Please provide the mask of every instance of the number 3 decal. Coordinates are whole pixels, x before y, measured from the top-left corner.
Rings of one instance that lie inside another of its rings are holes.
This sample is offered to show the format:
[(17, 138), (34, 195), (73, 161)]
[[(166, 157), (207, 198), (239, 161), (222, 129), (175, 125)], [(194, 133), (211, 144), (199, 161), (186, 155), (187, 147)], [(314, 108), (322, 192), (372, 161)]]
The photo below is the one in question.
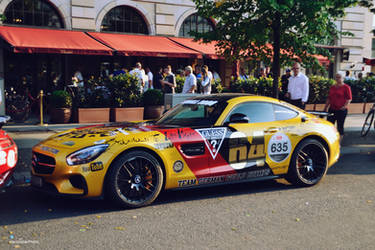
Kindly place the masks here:
[(275, 162), (281, 162), (288, 158), (290, 154), (291, 150), (291, 143), (289, 137), (284, 134), (279, 132), (279, 133), (274, 134), (271, 138), (268, 145), (268, 154), (271, 160)]

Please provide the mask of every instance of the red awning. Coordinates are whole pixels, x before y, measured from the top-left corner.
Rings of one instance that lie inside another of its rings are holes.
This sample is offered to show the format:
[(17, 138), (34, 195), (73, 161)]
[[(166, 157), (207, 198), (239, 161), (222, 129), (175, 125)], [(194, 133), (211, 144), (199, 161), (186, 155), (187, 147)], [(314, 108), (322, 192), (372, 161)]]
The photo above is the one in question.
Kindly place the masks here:
[(112, 55), (113, 51), (112, 49), (91, 38), (83, 32), (78, 31), (58, 30), (46, 29), (28, 28), (20, 27), (0, 26), (0, 37), (10, 44), (15, 53), (47, 53), (70, 54), (102, 55)]
[(375, 59), (365, 58), (363, 58), (363, 63), (367, 65), (374, 66), (375, 64)]
[(207, 43), (197, 42), (195, 41), (191, 38), (185, 38), (169, 37), (169, 39), (179, 44), (199, 52), (203, 54), (207, 57), (211, 59), (216, 59), (223, 58), (223, 57), (217, 54), (216, 43), (214, 42)]
[(169, 57), (192, 58), (200, 58), (202, 57), (201, 53), (182, 46), (177, 44), (166, 37), (158, 36), (133, 35), (125, 34), (106, 33), (88, 32), (89, 35), (101, 42), (115, 49), (119, 53), (126, 56), (139, 56), (162, 57)]

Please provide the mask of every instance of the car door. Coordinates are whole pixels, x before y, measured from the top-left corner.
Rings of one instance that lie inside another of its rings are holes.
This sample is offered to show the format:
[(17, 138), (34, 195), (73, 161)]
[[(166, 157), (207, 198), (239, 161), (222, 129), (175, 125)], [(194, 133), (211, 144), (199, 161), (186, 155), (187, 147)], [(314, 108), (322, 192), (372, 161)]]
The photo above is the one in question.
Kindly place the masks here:
[[(289, 136), (283, 133), (283, 123), (276, 120), (275, 107), (273, 103), (254, 101), (252, 102), (247, 102), (236, 105), (228, 114), (224, 121), (227, 131), (224, 142), (220, 150), (220, 155), (225, 159), (225, 163), (211, 159), (210, 162), (210, 170), (212, 175), (231, 175), (238, 179), (243, 179), (253, 176), (250, 174), (242, 174), (251, 172), (255, 173), (254, 177), (266, 176), (271, 174), (270, 167), (277, 168), (291, 152), (291, 145)], [(241, 117), (241, 115), (247, 119), (238, 119), (231, 120), (231, 117), (237, 116)]]

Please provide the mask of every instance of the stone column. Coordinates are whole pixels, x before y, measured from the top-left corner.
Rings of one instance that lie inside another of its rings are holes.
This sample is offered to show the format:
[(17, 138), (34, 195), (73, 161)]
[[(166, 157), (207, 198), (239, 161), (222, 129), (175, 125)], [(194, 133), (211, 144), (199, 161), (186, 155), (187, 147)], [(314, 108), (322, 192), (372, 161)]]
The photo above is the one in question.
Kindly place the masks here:
[(95, 0), (72, 0), (71, 8), (72, 18), (72, 30), (86, 30), (95, 31), (95, 26), (96, 28), (95, 21), (96, 14), (95, 9)]

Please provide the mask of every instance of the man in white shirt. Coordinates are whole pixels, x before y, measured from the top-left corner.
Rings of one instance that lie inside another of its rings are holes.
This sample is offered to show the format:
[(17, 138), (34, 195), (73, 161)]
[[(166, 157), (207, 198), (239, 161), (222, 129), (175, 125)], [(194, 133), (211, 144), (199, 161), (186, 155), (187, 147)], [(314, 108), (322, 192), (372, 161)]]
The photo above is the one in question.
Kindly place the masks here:
[(147, 67), (145, 68), (146, 72), (146, 73), (148, 77), (148, 87), (149, 89), (153, 89), (153, 75), (149, 67)]
[(305, 75), (300, 72), (300, 68), (301, 68), (300, 64), (296, 62), (293, 66), (292, 71), (293, 69), (293, 74), (289, 79), (288, 88), (288, 92), (286, 95), (287, 98), (289, 98), (289, 102), (294, 105), (302, 109), (304, 109), (306, 103), (308, 99), (309, 93), (309, 80)]
[(142, 71), (142, 66), (140, 62), (137, 62), (134, 69), (129, 72), (132, 75), (136, 76), (138, 79), (139, 86), (141, 93), (143, 93), (143, 89), (145, 84), (144, 79), (144, 71)]
[(194, 89), (195, 90), (197, 85), (197, 81), (195, 75), (191, 72), (193, 72), (193, 70), (191, 66), (186, 66), (185, 69), (185, 76), (186, 76), (182, 92), (183, 94), (190, 93), (194, 93)]

